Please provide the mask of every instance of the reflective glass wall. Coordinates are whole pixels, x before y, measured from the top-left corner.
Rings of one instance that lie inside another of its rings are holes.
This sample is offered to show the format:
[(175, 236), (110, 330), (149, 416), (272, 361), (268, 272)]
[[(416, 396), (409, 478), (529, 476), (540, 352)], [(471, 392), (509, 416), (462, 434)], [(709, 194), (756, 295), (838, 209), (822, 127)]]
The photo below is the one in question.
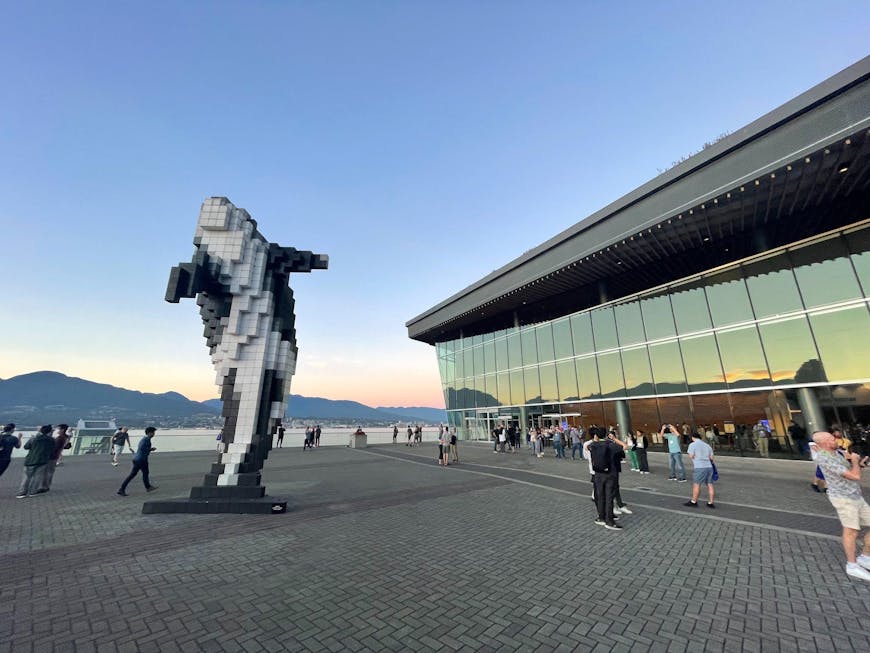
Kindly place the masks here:
[(816, 386), (821, 405), (830, 421), (870, 422), (870, 226), (864, 224), (760, 256), (643, 294), (548, 322), (440, 343), (436, 347), (448, 411), (462, 411), (453, 418), (461, 429), (464, 419), (510, 407), (528, 406), (530, 415), (556, 412), (604, 416), (612, 409), (604, 404), (617, 400), (629, 400), (636, 429), (666, 421), (707, 425), (768, 420), (781, 432), (797, 409), (791, 389), (808, 385)]

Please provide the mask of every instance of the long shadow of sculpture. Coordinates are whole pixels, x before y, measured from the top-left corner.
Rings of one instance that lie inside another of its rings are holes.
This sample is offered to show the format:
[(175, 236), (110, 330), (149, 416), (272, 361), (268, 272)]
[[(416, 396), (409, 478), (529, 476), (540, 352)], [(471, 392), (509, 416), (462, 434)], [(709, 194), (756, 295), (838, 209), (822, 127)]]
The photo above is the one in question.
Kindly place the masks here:
[(271, 448), (272, 437), (283, 417), (297, 358), (293, 293), (288, 284), (289, 274), (328, 268), (328, 256), (270, 243), (257, 230), (257, 224), (244, 209), (237, 208), (225, 197), (212, 197), (203, 202), (194, 239), (195, 251), (192, 261), (172, 268), (165, 299), (173, 303), (196, 296), (204, 326), (204, 333), (220, 387), (224, 422), (220, 460), (205, 477), (203, 485), (192, 488), (189, 499), (145, 502), (142, 513), (186, 512), (191, 513), (278, 513), (286, 511), (286, 501), (268, 498), (261, 482), (261, 470)]

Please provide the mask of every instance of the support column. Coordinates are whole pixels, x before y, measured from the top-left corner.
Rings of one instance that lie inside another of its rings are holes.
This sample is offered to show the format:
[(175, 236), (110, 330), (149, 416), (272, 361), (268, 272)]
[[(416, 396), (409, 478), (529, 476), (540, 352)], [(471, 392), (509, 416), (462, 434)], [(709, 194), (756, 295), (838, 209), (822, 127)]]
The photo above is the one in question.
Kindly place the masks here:
[(797, 399), (804, 418), (804, 427), (811, 438), (814, 432), (826, 430), (824, 415), (814, 388), (809, 387), (797, 388)]
[(527, 409), (524, 405), (519, 407), (520, 415), (520, 427), (522, 431), (522, 442), (525, 443), (526, 434), (529, 428), (528, 421), (528, 414)]
[(621, 437), (625, 437), (632, 433), (630, 413), (628, 403), (626, 400), (618, 400), (614, 402), (615, 404), (615, 409), (618, 425), (618, 430)]

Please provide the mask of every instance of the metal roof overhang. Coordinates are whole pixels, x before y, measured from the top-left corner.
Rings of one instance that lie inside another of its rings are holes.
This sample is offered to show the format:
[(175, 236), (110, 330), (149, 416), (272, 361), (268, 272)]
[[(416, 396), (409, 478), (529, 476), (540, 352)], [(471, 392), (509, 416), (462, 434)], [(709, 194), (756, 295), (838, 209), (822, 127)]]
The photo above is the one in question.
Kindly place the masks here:
[(869, 56), (798, 97), (682, 163), (406, 323), (410, 338), (430, 343), (551, 319), (647, 289), (868, 217), (870, 204), (870, 61)]

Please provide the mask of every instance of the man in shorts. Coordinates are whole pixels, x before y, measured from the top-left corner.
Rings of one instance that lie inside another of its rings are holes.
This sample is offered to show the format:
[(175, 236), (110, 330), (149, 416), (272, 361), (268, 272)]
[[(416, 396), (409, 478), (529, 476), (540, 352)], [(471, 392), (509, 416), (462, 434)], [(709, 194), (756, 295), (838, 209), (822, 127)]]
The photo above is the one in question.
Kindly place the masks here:
[(864, 580), (870, 582), (870, 530), (865, 533), (862, 555), (856, 557), (856, 542), (862, 528), (870, 527), (870, 507), (863, 497), (860, 483), (862, 466), (860, 454), (837, 451), (837, 439), (829, 432), (818, 432), (813, 435), (813, 439), (817, 446), (817, 461), (827, 483), (827, 496), (834, 507), (843, 527), (842, 541), (847, 560), (846, 571), (848, 576)]
[(119, 462), (119, 457), (123, 452), (125, 444), (132, 454), (133, 452), (128, 431), (128, 427), (125, 426), (118, 429), (114, 435), (112, 441), (112, 449), (113, 451), (112, 466), (118, 466)]
[(697, 507), (697, 503), (700, 493), (701, 485), (707, 485), (708, 499), (707, 504), (708, 508), (715, 508), (714, 499), (715, 494), (713, 476), (713, 448), (701, 439), (701, 435), (695, 431), (692, 435), (692, 441), (687, 450), (688, 455), (693, 463), (693, 490), (691, 500), (683, 504), (689, 507)]

